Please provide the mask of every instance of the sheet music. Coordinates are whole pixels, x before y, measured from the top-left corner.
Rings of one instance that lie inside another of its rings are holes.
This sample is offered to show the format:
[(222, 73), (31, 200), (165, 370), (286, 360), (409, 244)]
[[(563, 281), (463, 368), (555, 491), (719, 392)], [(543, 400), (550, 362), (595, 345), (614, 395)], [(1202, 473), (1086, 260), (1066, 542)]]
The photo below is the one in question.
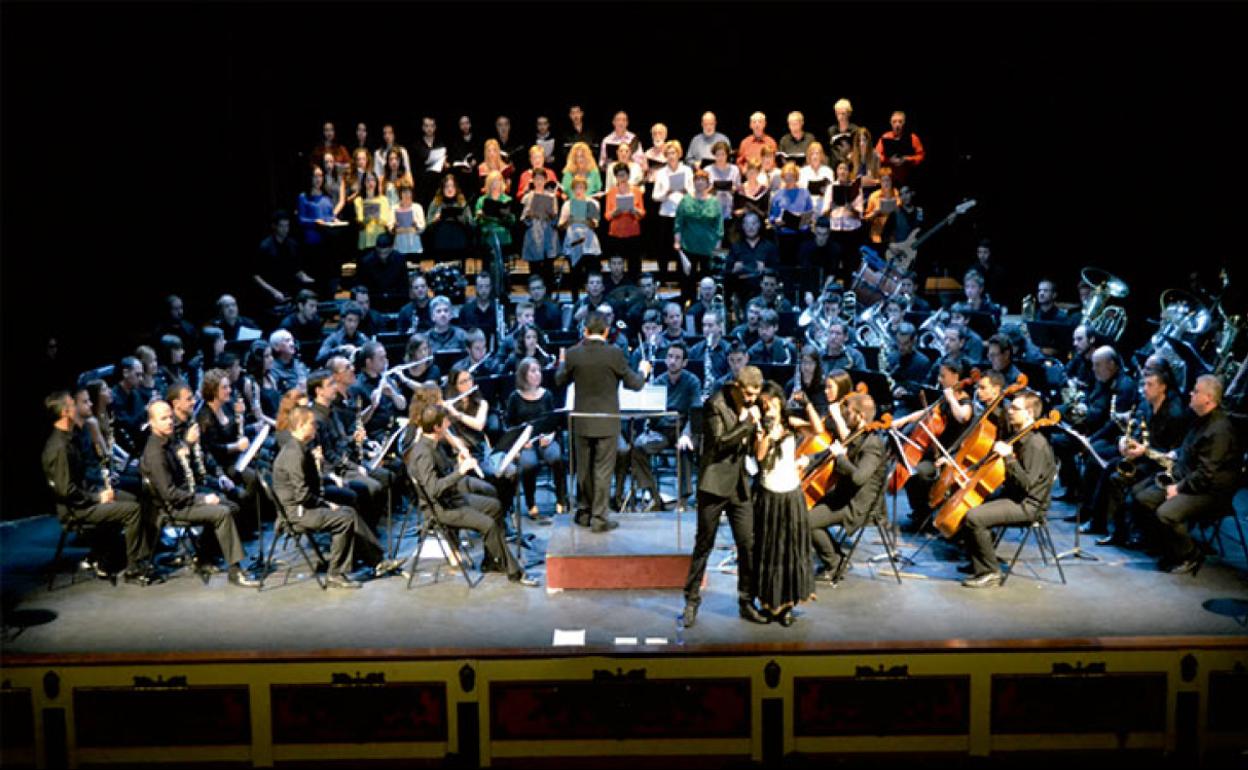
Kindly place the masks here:
[(262, 427), (250, 444), (248, 449), (237, 461), (234, 468), (236, 472), (241, 472), (246, 469), (261, 447), (267, 438), (272, 427), (266, 423)]
[(503, 476), (527, 443), (532, 435), (532, 425), (526, 425), (524, 430), (521, 435), (508, 451), (499, 465), (498, 470), (498, 476)]
[(397, 439), (403, 432), (406, 426), (401, 426), (392, 432), (374, 459), (367, 464), (368, 471), (373, 471), (379, 466), (382, 460), (387, 454)]

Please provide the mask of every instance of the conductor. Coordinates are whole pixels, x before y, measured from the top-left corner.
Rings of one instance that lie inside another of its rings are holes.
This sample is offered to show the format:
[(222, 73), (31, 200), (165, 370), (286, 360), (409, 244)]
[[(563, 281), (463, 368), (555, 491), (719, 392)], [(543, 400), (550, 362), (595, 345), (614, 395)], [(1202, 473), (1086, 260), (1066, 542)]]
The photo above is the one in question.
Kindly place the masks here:
[(651, 370), (650, 363), (644, 360), (639, 364), (640, 374), (629, 369), (624, 352), (606, 342), (607, 322), (602, 312), (594, 311), (587, 315), (584, 340), (567, 351), (556, 373), (556, 384), (561, 387), (572, 381), (575, 385), (574, 412), (615, 416), (574, 418), (573, 435), (577, 481), (575, 522), (582, 526), (589, 526), (593, 532), (605, 532), (618, 527), (618, 522), (607, 519), (607, 504), (611, 479), (616, 462), (617, 444), (620, 429), (618, 391), (620, 381), (631, 390), (640, 390)]

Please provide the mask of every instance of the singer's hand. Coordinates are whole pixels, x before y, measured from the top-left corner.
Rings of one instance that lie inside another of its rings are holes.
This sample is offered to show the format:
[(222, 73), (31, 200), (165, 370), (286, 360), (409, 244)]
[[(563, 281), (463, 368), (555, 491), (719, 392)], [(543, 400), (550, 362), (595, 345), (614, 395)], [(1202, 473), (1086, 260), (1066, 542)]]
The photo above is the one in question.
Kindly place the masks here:
[(1007, 443), (998, 441), (993, 444), (993, 452), (1003, 458), (1008, 458), (1014, 455), (1012, 446)]
[(759, 407), (757, 405), (749, 407), (749, 414), (752, 420), (757, 423), (761, 423), (761, 412)]
[(186, 442), (191, 445), (198, 443), (200, 435), (198, 424), (194, 422), (188, 429), (186, 435)]
[(111, 489), (108, 489), (101, 492), (99, 496), (99, 503), (110, 503), (115, 501), (115, 491)]
[(1178, 492), (1177, 484), (1173, 484), (1165, 487), (1166, 495), (1166, 499), (1168, 500), (1176, 496)]
[(682, 434), (678, 439), (677, 444), (677, 449), (685, 451), (693, 451), (693, 444), (690, 437)]

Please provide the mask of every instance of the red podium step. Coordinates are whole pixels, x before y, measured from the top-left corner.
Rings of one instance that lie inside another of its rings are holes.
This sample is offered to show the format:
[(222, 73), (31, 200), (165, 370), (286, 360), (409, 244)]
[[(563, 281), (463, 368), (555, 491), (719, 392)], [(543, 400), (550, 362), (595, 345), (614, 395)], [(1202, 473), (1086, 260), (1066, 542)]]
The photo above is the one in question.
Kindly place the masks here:
[(680, 512), (611, 514), (620, 524), (619, 528), (603, 533), (593, 533), (590, 529), (573, 524), (571, 515), (557, 516), (547, 547), (546, 562), (546, 585), (549, 592), (567, 589), (680, 589), (684, 587), (696, 534), (696, 511)]

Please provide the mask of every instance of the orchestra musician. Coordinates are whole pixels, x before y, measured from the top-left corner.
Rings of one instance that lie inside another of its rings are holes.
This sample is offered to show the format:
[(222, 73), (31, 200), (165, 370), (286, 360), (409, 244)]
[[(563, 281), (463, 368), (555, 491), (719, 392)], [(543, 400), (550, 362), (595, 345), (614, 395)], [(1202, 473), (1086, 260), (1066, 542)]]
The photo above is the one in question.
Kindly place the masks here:
[(338, 505), (324, 497), (316, 454), (321, 450), (315, 446), (317, 430), (315, 414), (306, 406), (297, 406), (289, 412), (289, 432), (292, 440), (285, 442), (274, 463), (273, 476), (274, 492), (293, 524), (309, 532), (329, 531), (332, 535), (326, 581), (330, 587), (349, 589), (359, 588), (361, 584), (349, 576), (357, 557), (373, 569), (373, 575), (379, 577), (392, 573), (401, 566), (401, 561), (384, 559), (383, 548), (370, 528), (351, 507)]
[[(550, 435), (534, 436), (519, 455), (519, 470), (529, 518), (538, 521), (539, 515), (536, 500), (537, 473), (539, 464), (543, 463), (550, 467), (555, 487), (556, 503), (555, 514), (561, 514), (568, 509), (566, 473), (566, 465), (558, 431)], [(507, 399), (505, 421), (509, 429), (541, 419), (555, 411), (554, 395), (542, 385), (542, 367), (536, 359), (523, 356), (515, 366), (515, 389)]]
[(693, 451), (691, 411), (701, 400), (702, 385), (696, 376), (685, 370), (688, 349), (683, 342), (674, 342), (665, 349), (666, 371), (655, 379), (655, 384), (666, 389), (666, 411), (678, 413), (676, 417), (649, 418), (644, 431), (632, 442), (630, 463), (635, 487), (651, 492), (651, 510), (664, 510), (664, 505), (650, 464), (653, 456), (674, 445), (677, 449), (678, 460), (681, 464), (679, 498), (683, 501), (691, 492), (691, 470), (687, 453)]
[(1160, 474), (1153, 477), (1155, 484), (1134, 495), (1135, 515), (1155, 528), (1164, 550), (1157, 567), (1165, 571), (1196, 574), (1203, 562), (1205, 556), (1189, 535), (1189, 523), (1205, 518), (1215, 519), (1232, 511), (1232, 498), (1238, 489), (1242, 451), (1235, 429), (1222, 405), (1224, 389), (1221, 381), (1212, 375), (1198, 376), (1188, 403), (1196, 417), (1177, 452), (1177, 459), (1169, 476)]
[[(839, 479), (838, 483), (809, 510), (812, 544), (820, 566), (816, 573), (816, 580), (829, 583), (834, 577), (833, 564), (843, 556), (839, 543), (829, 533), (828, 528), (839, 524), (848, 536), (866, 524), (873, 513), (881, 510), (884, 504), (884, 487), (888, 469), (885, 442), (877, 432), (862, 432), (847, 447), (838, 437), (829, 448)], [(869, 394), (853, 393), (843, 399), (844, 428), (851, 434), (876, 419), (876, 403)], [(841, 411), (839, 402), (835, 413), (839, 415)], [(824, 432), (821, 423), (817, 430)]]
[[(940, 364), (937, 384), (941, 390), (941, 400), (938, 407), (945, 424), (943, 431), (930, 442), (924, 456), (914, 467), (905, 488), (910, 509), (908, 523), (902, 525), (902, 531), (915, 532), (932, 513), (929, 503), (929, 493), (938, 476), (939, 467), (937, 463), (945, 457), (940, 448), (950, 453), (974, 415), (971, 396), (959, 386), (966, 371), (958, 360), (944, 359)], [(1002, 386), (999, 374), (980, 379), (984, 384), (977, 386), (977, 393), (985, 404), (995, 400)], [(925, 411), (915, 411), (892, 423), (895, 429), (900, 429), (923, 418)]]
[[(1032, 430), (1014, 445), (1004, 442), (1004, 432), (999, 433), (992, 451), (1004, 459), (1006, 476), (1000, 496), (973, 508), (967, 513), (964, 521), (965, 537), (970, 555), (972, 576), (963, 581), (961, 585), (972, 588), (984, 588), (1001, 585), (1002, 575), (995, 553), (992, 528), (997, 526), (1034, 521), (1048, 509), (1056, 468), (1053, 452), (1046, 438), (1038, 431)], [(1009, 423), (1014, 431), (1023, 431), (1040, 417), (1043, 405), (1039, 395), (1025, 391), (1014, 397), (1008, 408)], [(981, 382), (992, 376), (990, 372)]]

